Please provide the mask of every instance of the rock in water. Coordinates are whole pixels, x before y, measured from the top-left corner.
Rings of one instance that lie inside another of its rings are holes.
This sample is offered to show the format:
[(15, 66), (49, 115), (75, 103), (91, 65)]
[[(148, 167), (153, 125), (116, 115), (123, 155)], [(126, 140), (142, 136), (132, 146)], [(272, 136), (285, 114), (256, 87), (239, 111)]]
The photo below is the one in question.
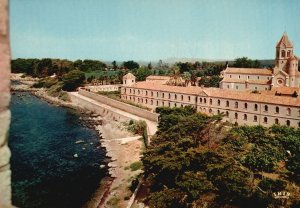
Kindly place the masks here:
[(78, 158), (78, 154), (74, 154), (74, 157), (77, 158)]

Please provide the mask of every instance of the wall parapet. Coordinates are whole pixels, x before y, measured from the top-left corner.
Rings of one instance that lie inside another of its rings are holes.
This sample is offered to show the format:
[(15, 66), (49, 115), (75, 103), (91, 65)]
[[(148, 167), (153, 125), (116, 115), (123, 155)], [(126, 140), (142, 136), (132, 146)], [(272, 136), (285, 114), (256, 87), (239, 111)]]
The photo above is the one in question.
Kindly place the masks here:
[(138, 116), (149, 120), (151, 121), (158, 122), (158, 118), (159, 114), (150, 112), (146, 110), (140, 108), (123, 102), (112, 99), (105, 96), (89, 92), (83, 89), (79, 89), (79, 94), (95, 100), (102, 103), (124, 111)]

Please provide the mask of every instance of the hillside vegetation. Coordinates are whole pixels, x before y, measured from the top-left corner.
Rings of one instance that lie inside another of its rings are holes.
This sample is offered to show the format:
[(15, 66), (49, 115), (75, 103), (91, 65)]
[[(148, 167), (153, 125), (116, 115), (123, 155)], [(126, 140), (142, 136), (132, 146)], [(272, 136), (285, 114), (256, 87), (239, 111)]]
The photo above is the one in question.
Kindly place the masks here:
[(299, 207), (300, 195), (299, 191), (300, 173), (300, 129), (295, 129), (283, 126), (274, 126), (270, 128), (265, 128), (261, 126), (245, 127), (247, 126), (233, 127), (221, 122), (219, 116), (210, 117), (196, 112), (193, 108), (187, 107), (183, 108), (157, 108), (160, 115), (158, 132), (152, 140), (151, 145), (145, 152), (142, 158), (145, 176), (143, 188), (146, 192), (144, 202), (151, 207), (155, 208), (220, 207), (256, 207), (276, 207), (282, 202), (273, 198), (273, 192), (286, 191), (290, 193), (290, 198), (285, 202), (287, 207)]

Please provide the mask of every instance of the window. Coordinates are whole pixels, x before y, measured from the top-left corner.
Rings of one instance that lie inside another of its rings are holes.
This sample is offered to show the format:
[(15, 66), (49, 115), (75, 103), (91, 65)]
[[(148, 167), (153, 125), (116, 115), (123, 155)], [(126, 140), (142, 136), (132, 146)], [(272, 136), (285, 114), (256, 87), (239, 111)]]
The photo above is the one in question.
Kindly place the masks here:
[(164, 93), (162, 93), (162, 98), (164, 98)]
[(244, 120), (247, 120), (247, 114), (244, 114)]
[(231, 74), (230, 77), (231, 78), (232, 78)]
[(153, 92), (151, 92), (151, 96), (153, 97)]
[(268, 121), (267, 117), (264, 117), (264, 123), (267, 123)]
[(200, 103), (202, 103), (202, 98), (200, 98)]
[(238, 119), (238, 115), (239, 114), (235, 113), (235, 119)]
[(191, 98), (190, 97), (189, 95), (188, 98), (189, 102)]
[(287, 108), (287, 115), (291, 115), (291, 109), (289, 108)]
[(181, 95), (181, 100), (183, 100), (183, 95)]
[(254, 122), (257, 122), (257, 116), (254, 116)]
[(217, 103), (218, 106), (220, 106), (220, 100), (218, 100)]
[(177, 107), (177, 104), (175, 102), (174, 106)]
[(236, 86), (236, 89), (238, 89), (238, 86)]
[(148, 99), (146, 99), (145, 101), (146, 105), (148, 103)]
[(217, 110), (217, 114), (220, 114), (220, 110)]
[(229, 101), (226, 101), (226, 107), (229, 107)]
[(285, 58), (285, 51), (283, 49), (281, 52), (281, 57), (284, 58)]
[(298, 122), (298, 126), (300, 129), (300, 122)]
[(227, 85), (228, 90), (229, 89), (229, 85)]
[(183, 107), (183, 104), (181, 104), (181, 107)]
[(174, 95), (176, 101), (177, 98), (177, 94)]
[(168, 106), (170, 107), (170, 102), (168, 102)]
[(248, 105), (247, 103), (244, 103), (244, 108), (247, 109)]
[(209, 113), (212, 113), (212, 109), (209, 109)]
[[(131, 90), (130, 88), (130, 92), (131, 94)], [(126, 93), (126, 88), (125, 91)]]
[(240, 80), (240, 76), (239, 74), (239, 78)]
[(206, 98), (204, 98), (204, 103), (206, 103)]
[(287, 126), (290, 126), (290, 120), (287, 120), (286, 123)]
[(258, 105), (256, 103), (254, 106), (254, 111), (257, 111), (258, 109)]
[(259, 79), (259, 76), (256, 78)]
[(158, 98), (159, 94), (157, 91), (157, 96)]
[(235, 102), (235, 108), (238, 108), (238, 102)]
[(279, 109), (278, 105), (275, 109), (275, 110), (278, 115), (279, 111)]
[(275, 124), (278, 125), (279, 123), (279, 121), (276, 117), (275, 122)]
[(268, 112), (268, 106), (266, 104), (264, 107), (265, 112)]
[(212, 105), (212, 99), (210, 99), (210, 105)]
[(250, 77), (251, 76), (248, 76), (248, 80)]
[(171, 94), (169, 92), (169, 100), (171, 98)]
[(140, 90), (138, 90), (138, 94), (140, 94)]
[(156, 106), (160, 105), (159, 104), (158, 100), (157, 102), (156, 100)]
[(289, 51), (288, 49), (287, 56), (288, 57), (290, 57), (291, 53), (290, 49)]
[(225, 115), (227, 116), (225, 117), (229, 117), (229, 112), (227, 110)]

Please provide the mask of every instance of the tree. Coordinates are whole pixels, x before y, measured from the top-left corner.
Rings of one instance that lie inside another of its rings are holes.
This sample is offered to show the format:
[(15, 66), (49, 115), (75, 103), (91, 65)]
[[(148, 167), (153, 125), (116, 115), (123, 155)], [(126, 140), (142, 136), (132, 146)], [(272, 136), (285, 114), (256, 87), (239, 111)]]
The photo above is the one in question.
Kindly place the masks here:
[(127, 69), (129, 70), (138, 69), (140, 67), (138, 63), (133, 61), (134, 60), (130, 60), (130, 61), (123, 62), (123, 66)]
[(74, 70), (62, 76), (63, 85), (62, 89), (68, 91), (72, 91), (76, 89), (78, 87), (82, 85), (85, 79), (85, 74), (79, 70)]
[(150, 71), (152, 69), (152, 65), (151, 62), (149, 62), (147, 67)]
[(116, 70), (118, 68), (117, 63), (115, 60), (112, 62), (113, 69)]
[(243, 58), (239, 58), (235, 59), (233, 66), (235, 67), (246, 68), (257, 68), (261, 67), (261, 65), (259, 61), (258, 60), (252, 61), (254, 60), (249, 59), (246, 57), (241, 57)]
[(188, 86), (191, 81), (191, 73), (187, 72), (184, 72), (183, 76), (181, 77), (183, 78), (185, 82), (185, 86)]
[(147, 76), (151, 75), (152, 73), (152, 71), (145, 67), (141, 67), (137, 69), (136, 70), (134, 73), (134, 74), (136, 77), (137, 81), (145, 81)]

